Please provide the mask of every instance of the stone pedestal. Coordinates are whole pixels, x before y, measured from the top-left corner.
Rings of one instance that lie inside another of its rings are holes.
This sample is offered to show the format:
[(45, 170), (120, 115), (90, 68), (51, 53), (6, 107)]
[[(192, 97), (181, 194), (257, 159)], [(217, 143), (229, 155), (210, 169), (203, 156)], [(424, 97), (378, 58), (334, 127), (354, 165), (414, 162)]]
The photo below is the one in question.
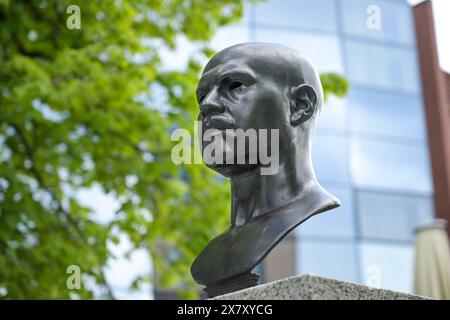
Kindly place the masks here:
[(301, 275), (288, 278), (257, 286), (227, 294), (215, 297), (214, 300), (263, 300), (267, 299), (274, 300), (417, 300), (428, 299), (424, 297), (388, 290), (372, 288), (367, 286), (338, 280), (309, 275)]

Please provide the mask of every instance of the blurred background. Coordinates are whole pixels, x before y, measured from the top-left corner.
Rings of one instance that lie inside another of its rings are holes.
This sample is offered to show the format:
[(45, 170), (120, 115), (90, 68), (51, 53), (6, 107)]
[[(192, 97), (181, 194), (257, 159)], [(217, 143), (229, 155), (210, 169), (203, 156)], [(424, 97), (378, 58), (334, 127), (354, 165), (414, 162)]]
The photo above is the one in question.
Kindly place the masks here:
[[(228, 227), (230, 198), (228, 182), (202, 165), (176, 165), (171, 162), (170, 132), (179, 127), (192, 131), (198, 108), (194, 92), (202, 67), (215, 52), (234, 44), (251, 41), (276, 42), (295, 48), (311, 60), (320, 73), (327, 99), (321, 115), (313, 147), (313, 160), (320, 183), (343, 202), (340, 208), (312, 218), (293, 232), (256, 268), (263, 282), (308, 273), (410, 293), (433, 295), (423, 287), (438, 286), (436, 298), (449, 298), (450, 262), (447, 266), (449, 227), (440, 219), (450, 219), (450, 44), (446, 34), (450, 28), (450, 3), (444, 0), (422, 1), (390, 0), (308, 0), (224, 1), (189, 0), (28, 1), (0, 0), (0, 299), (82, 299), (86, 298), (143, 299), (198, 298), (201, 290), (192, 280), (188, 267), (207, 241)], [(80, 268), (80, 287), (69, 286), (75, 275), (68, 266)], [(441, 237), (419, 236), (423, 231), (435, 230)]]

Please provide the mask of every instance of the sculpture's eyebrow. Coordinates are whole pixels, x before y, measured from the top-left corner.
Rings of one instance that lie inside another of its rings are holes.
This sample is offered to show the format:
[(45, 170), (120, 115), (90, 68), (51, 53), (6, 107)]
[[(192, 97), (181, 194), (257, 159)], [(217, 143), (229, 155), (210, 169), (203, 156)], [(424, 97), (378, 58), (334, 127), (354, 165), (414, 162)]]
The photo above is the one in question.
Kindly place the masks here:
[(227, 78), (237, 78), (250, 83), (256, 81), (256, 76), (254, 72), (248, 68), (238, 67), (232, 66), (234, 67), (228, 68), (226, 66), (216, 71), (214, 69), (207, 72), (201, 77), (197, 90), (197, 96), (203, 92), (208, 89), (209, 84), (210, 80), (220, 82)]
[(250, 70), (248, 69), (244, 69), (240, 68), (238, 69), (234, 69), (228, 70), (222, 73), (219, 77), (220, 77), (220, 81), (225, 78), (239, 78), (243, 80), (244, 81), (254, 81), (256, 78), (255, 74)]

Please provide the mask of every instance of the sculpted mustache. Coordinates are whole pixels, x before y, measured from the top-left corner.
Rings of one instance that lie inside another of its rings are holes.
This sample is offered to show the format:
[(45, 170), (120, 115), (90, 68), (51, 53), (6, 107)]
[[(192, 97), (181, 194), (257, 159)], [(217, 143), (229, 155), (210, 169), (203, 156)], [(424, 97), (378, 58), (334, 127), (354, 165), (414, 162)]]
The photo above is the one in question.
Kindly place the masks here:
[(213, 114), (209, 114), (204, 117), (204, 124), (208, 127), (215, 123), (218, 124), (225, 124), (228, 126), (234, 126), (235, 123), (233, 118), (229, 115), (216, 113), (211, 113)]

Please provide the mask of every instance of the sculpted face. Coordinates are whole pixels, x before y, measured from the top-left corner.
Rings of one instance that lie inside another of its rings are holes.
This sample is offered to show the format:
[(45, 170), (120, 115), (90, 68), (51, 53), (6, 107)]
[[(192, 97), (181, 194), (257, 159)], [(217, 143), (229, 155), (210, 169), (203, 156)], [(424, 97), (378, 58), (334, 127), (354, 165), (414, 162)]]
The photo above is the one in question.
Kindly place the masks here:
[[(289, 100), (286, 94), (287, 90), (284, 82), (275, 74), (270, 73), (267, 67), (269, 59), (256, 59), (243, 52), (236, 57), (231, 56), (228, 51), (220, 53), (211, 60), (206, 67), (199, 82), (197, 90), (197, 97), (200, 108), (199, 120), (201, 121), (203, 132), (210, 128), (222, 130), (224, 139), (226, 129), (255, 129), (258, 133), (258, 129), (279, 129), (280, 143), (288, 138), (289, 130)], [(209, 164), (211, 168), (226, 176), (236, 175), (253, 169), (260, 164), (237, 164), (235, 160), (233, 164)], [(202, 140), (203, 149), (211, 142)], [(247, 146), (245, 152), (248, 157), (249, 150)], [(270, 148), (270, 138), (268, 138), (268, 148)], [(236, 158), (236, 154), (232, 155)]]

